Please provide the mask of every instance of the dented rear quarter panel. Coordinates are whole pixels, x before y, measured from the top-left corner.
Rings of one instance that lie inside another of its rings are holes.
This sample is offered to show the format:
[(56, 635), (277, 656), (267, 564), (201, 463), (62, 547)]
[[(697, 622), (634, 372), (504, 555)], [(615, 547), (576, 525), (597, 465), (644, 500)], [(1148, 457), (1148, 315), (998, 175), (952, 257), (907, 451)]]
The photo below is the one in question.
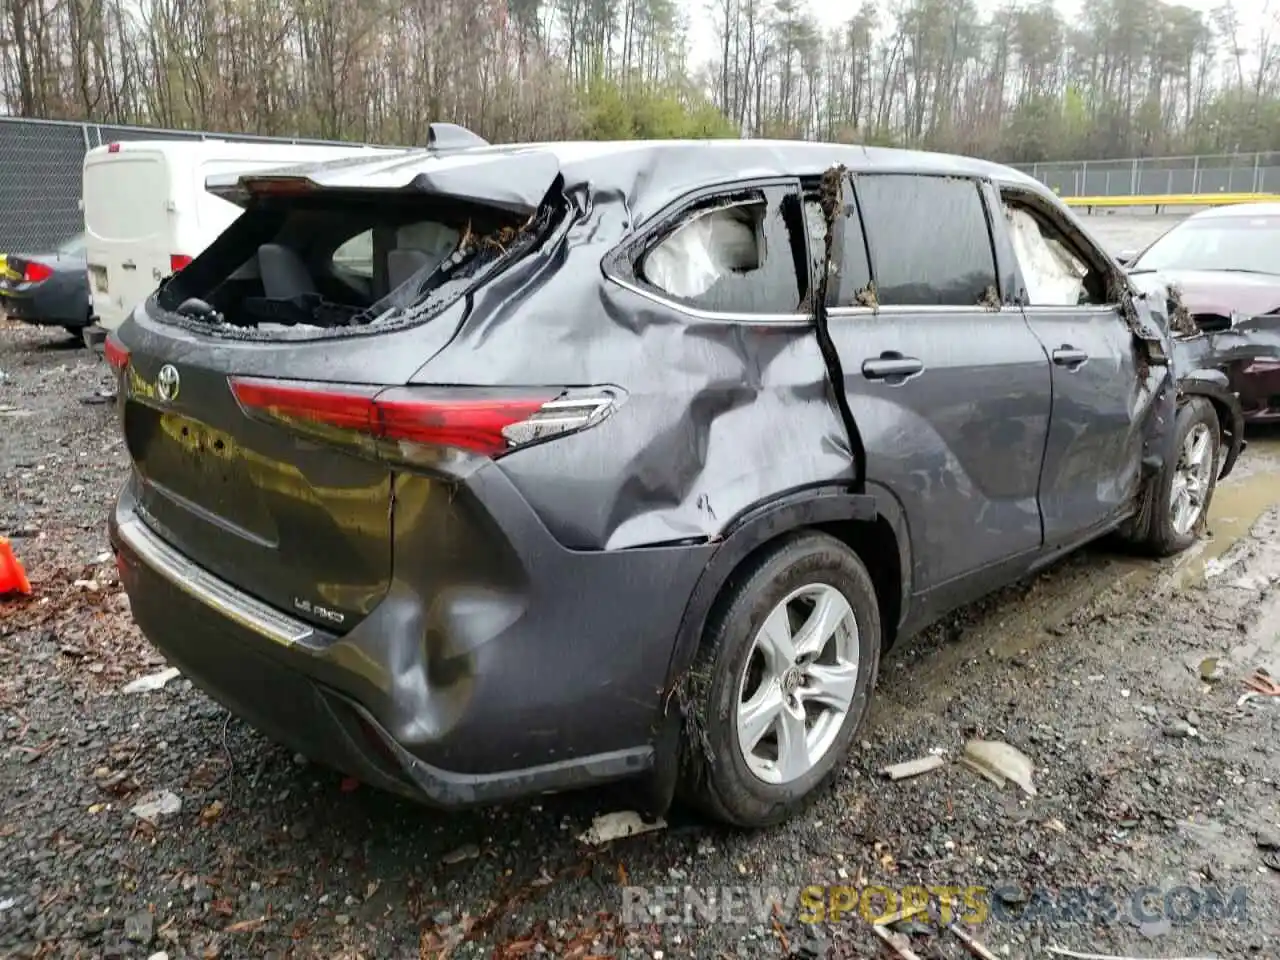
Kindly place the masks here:
[(629, 196), (596, 192), (589, 209), (560, 244), (517, 266), (476, 295), (472, 312), (452, 343), (415, 374), (414, 382), (466, 382), (484, 385), (614, 386), (626, 393), (615, 415), (594, 429), (508, 454), (499, 463), (561, 543), (579, 549), (616, 549), (720, 535), (735, 517), (760, 501), (803, 486), (853, 480), (852, 460), (843, 424), (834, 404), (811, 317), (803, 315), (733, 319), (675, 308), (604, 277), (600, 264), (636, 222)]

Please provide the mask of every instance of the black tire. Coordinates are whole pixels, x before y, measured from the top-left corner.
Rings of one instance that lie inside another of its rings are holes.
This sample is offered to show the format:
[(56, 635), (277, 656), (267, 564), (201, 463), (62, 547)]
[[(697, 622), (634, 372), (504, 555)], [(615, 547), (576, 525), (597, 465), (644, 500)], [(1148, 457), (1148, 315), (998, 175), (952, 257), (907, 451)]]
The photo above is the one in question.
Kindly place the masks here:
[[(708, 619), (701, 646), (678, 694), (685, 720), (678, 790), (680, 797), (715, 818), (740, 827), (762, 827), (782, 822), (802, 810), (835, 778), (867, 713), (877, 677), (881, 642), (880, 614), (872, 581), (860, 558), (842, 542), (826, 534), (806, 532), (786, 536), (750, 560), (730, 579)], [(857, 625), (858, 672), (851, 706), (830, 747), (810, 771), (786, 784), (770, 784), (753, 773), (739, 749), (737, 726), (738, 693), (757, 635), (766, 617), (794, 591), (810, 583), (835, 587), (850, 605)]]
[[(1147, 498), (1142, 508), (1141, 536), (1136, 538), (1137, 544), (1144, 552), (1157, 557), (1168, 557), (1185, 551), (1199, 539), (1205, 530), (1220, 467), (1221, 431), (1216, 411), (1210, 401), (1202, 397), (1192, 397), (1178, 409), (1175, 430), (1174, 446), (1169, 461), (1149, 486)], [(1208, 428), (1211, 446), (1211, 463), (1197, 520), (1188, 530), (1181, 532), (1175, 529), (1171, 515), (1170, 504), (1177, 471), (1188, 435), (1200, 425)]]

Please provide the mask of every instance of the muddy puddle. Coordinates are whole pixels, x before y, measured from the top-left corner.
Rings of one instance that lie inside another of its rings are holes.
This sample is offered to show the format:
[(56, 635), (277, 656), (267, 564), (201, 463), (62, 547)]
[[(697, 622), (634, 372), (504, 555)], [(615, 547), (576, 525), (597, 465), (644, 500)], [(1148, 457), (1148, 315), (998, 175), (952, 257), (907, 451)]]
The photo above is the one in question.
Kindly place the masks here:
[(1183, 589), (1205, 583), (1206, 577), (1215, 578), (1221, 571), (1225, 556), (1251, 529), (1268, 508), (1280, 501), (1280, 432), (1273, 429), (1264, 432), (1256, 429), (1249, 437), (1249, 446), (1233, 473), (1215, 490), (1208, 527), (1209, 535), (1189, 551), (1170, 561), (1172, 569), (1162, 572), (1159, 578), (1160, 590)]

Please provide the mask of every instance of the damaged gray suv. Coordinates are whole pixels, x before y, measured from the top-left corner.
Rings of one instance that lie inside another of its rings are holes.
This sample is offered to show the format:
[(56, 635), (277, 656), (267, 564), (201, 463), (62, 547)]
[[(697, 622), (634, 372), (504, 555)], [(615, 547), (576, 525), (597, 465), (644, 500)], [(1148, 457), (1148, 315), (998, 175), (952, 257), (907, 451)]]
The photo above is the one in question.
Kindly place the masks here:
[(109, 526), (135, 619), (151, 642), (205, 691), (274, 739), (363, 781), (447, 808), (630, 778), (647, 809), (661, 813), (677, 794), (734, 825), (770, 825), (792, 814), (837, 774), (867, 712), (882, 654), (897, 638), (1108, 533), (1162, 556), (1187, 548), (1201, 532), (1214, 487), (1241, 449), (1240, 407), (1221, 373), (1188, 364), (1176, 294), (1135, 287), (1055, 197), (1016, 170), (960, 157), (807, 143), (744, 142), (578, 143), (490, 146), (460, 128), (437, 124), (429, 149), (208, 183), (246, 210), (201, 256), (162, 285), (107, 342), (132, 469)]

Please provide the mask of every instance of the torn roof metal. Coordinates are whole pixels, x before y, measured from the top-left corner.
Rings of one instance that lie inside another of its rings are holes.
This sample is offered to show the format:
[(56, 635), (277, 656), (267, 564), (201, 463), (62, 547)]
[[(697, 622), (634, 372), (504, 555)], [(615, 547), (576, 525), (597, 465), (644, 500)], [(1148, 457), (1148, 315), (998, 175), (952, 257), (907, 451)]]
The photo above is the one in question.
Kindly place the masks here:
[[(476, 201), (523, 213), (535, 209), (558, 174), (563, 175), (567, 188), (589, 184), (594, 191), (625, 195), (636, 225), (643, 222), (672, 202), (689, 193), (747, 179), (820, 176), (827, 169), (840, 164), (853, 173), (929, 173), (986, 178), (1047, 192), (1042, 183), (1015, 169), (986, 161), (950, 154), (797, 141), (744, 140), (559, 142), (502, 145), (446, 151), (412, 150), (376, 157), (359, 157), (271, 171), (270, 179), (300, 179), (317, 189), (416, 190)], [(252, 174), (210, 177), (206, 188), (226, 199), (243, 203), (254, 188)]]

